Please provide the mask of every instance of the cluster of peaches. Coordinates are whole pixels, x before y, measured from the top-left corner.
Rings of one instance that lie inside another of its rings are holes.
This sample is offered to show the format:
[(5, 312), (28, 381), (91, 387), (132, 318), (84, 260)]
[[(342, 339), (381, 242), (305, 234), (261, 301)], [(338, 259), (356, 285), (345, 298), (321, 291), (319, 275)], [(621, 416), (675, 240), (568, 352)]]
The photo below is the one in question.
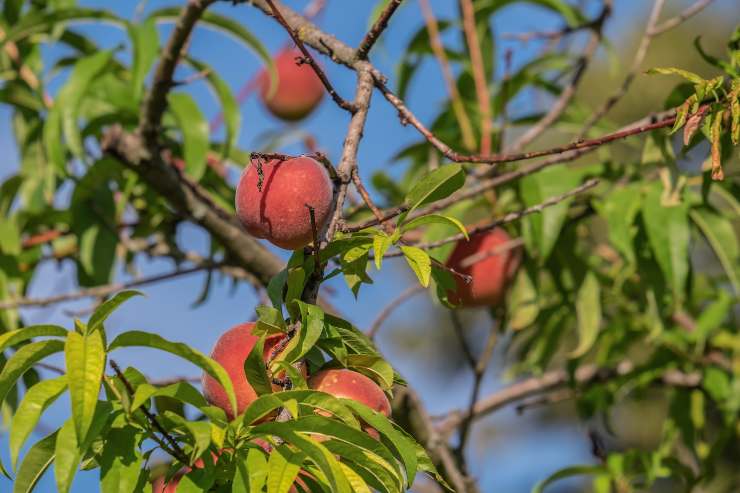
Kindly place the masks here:
[[(236, 209), (238, 218), (250, 234), (285, 249), (292, 250), (303, 248), (313, 241), (314, 227), (320, 232), (330, 219), (334, 198), (334, 186), (325, 166), (310, 157), (302, 156), (283, 160), (253, 160), (240, 177), (236, 194)], [(447, 262), (449, 267), (472, 278), (468, 284), (457, 278), (457, 291), (450, 294), (451, 302), (465, 307), (499, 305), (521, 259), (515, 249), (496, 254), (496, 249), (509, 242), (510, 238), (503, 229), (495, 229), (457, 244)], [(296, 50), (283, 50), (276, 57), (277, 82), (271, 87), (267, 73), (262, 73), (259, 78), (261, 99), (268, 110), (279, 118), (289, 121), (300, 120), (312, 112), (321, 101), (324, 91), (323, 85), (309, 65), (296, 63), (301, 54)], [(231, 378), (237, 399), (237, 413), (241, 414), (258, 396), (246, 377), (243, 365), (260, 337), (254, 334), (255, 323), (243, 323), (228, 330), (216, 342), (211, 357), (223, 366)], [(307, 379), (308, 387), (341, 398), (353, 399), (388, 417), (391, 412), (391, 406), (384, 392), (373, 380), (362, 374), (348, 369), (329, 369), (318, 372)], [(234, 416), (225, 391), (215, 379), (204, 374), (203, 389), (205, 398), (213, 405), (222, 408), (231, 420)], [(288, 335), (274, 334), (266, 337), (263, 357), (267, 366), (286, 348)], [(154, 482), (154, 493), (171, 493), (175, 491), (180, 477), (190, 470), (186, 468), (166, 484), (161, 477)], [(366, 427), (365, 431), (372, 436), (378, 435), (374, 429)], [(261, 446), (268, 450), (269, 444), (260, 441)], [(273, 384), (275, 391), (281, 390), (280, 385)]]

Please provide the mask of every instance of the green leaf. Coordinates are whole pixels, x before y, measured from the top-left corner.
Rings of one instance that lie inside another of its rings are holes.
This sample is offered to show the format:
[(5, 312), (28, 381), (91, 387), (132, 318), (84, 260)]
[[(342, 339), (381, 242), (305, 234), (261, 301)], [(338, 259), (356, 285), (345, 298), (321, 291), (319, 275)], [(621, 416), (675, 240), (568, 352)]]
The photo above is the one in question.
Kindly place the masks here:
[(257, 395), (268, 394), (272, 392), (272, 385), (267, 373), (263, 356), (264, 352), (264, 346), (265, 336), (262, 336), (254, 346), (245, 360), (243, 366), (246, 377), (249, 384), (255, 391)]
[[(258, 37), (254, 35), (241, 24), (238, 20), (218, 14), (212, 11), (204, 11), (201, 16), (198, 23), (198, 27), (204, 27), (211, 28), (224, 33), (236, 39), (255, 52), (258, 56), (267, 66), (270, 73), (273, 78), (275, 77), (275, 69), (271, 54)], [(171, 7), (154, 11), (150, 15), (151, 18), (162, 19), (168, 19), (173, 21), (177, 21), (181, 13), (181, 7)]]
[(531, 493), (542, 493), (546, 487), (559, 480), (562, 479), (574, 476), (585, 475), (593, 475), (605, 472), (605, 468), (602, 466), (588, 465), (580, 465), (576, 466), (572, 466), (564, 468), (554, 473), (545, 479), (536, 484)]
[(170, 411), (165, 411), (163, 414), (165, 419), (172, 421), (174, 424), (174, 428), (179, 430), (184, 435), (189, 436), (189, 442), (192, 447), (190, 454), (191, 460), (194, 460), (205, 452), (211, 444), (211, 423), (204, 421), (190, 421), (181, 416)]
[(79, 447), (78, 437), (74, 420), (69, 418), (59, 430), (56, 442), (54, 471), (55, 475), (57, 490), (60, 493), (67, 493), (69, 490), (81, 458)]
[(321, 336), (323, 331), (325, 314), (318, 306), (305, 303), (299, 300), (294, 300), (293, 305), (297, 307), (301, 315), (301, 325), (297, 330), (296, 334), (289, 342), (284, 350), (274, 359), (277, 361), (285, 361), (290, 364), (297, 361), (306, 355), (315, 345)]
[(540, 311), (538, 300), (537, 291), (526, 269), (519, 269), (511, 289), (508, 294), (508, 298), (509, 326), (514, 330), (520, 330), (529, 326), (535, 322)]
[(85, 440), (94, 415), (105, 367), (106, 357), (105, 347), (102, 332), (97, 331), (84, 335), (75, 332), (69, 332), (65, 347), (65, 355), (72, 412), (72, 416), (79, 443)]
[(377, 270), (380, 270), (382, 266), (383, 257), (392, 244), (393, 243), (392, 239), (388, 236), (384, 234), (379, 234), (373, 237), (374, 262)]
[(16, 468), (17, 460), (22, 447), (38, 423), (42, 414), (67, 388), (67, 376), (62, 376), (54, 379), (44, 380), (33, 386), (27, 391), (16, 412), (11, 423), (8, 440), (12, 467)]
[(262, 452), (254, 448), (249, 448), (246, 453), (246, 459), (242, 455), (244, 450), (238, 450), (235, 462), (236, 472), (232, 484), (232, 493), (255, 493), (262, 492), (267, 478), (267, 460)]
[(88, 333), (92, 332), (102, 327), (102, 325), (112, 312), (129, 299), (135, 296), (143, 296), (142, 292), (134, 290), (126, 290), (118, 293), (113, 297), (102, 304), (97, 308), (88, 321), (87, 328)]
[(614, 189), (601, 200), (595, 203), (596, 210), (607, 222), (610, 242), (622, 255), (627, 261), (634, 264), (636, 260), (633, 242), (636, 231), (634, 221), (641, 207), (642, 195), (639, 184)]
[(15, 217), (11, 216), (0, 218), (0, 253), (13, 256), (19, 255), (21, 251), (21, 234)]
[(399, 246), (404, 255), (408, 264), (418, 278), (421, 285), (428, 288), (431, 278), (431, 258), (425, 251), (417, 247), (405, 246)]
[(4, 401), (11, 388), (15, 385), (17, 380), (29, 369), (38, 362), (44, 358), (50, 355), (64, 350), (64, 342), (57, 340), (46, 340), (30, 343), (19, 348), (5, 364), (0, 375), (0, 403)]
[(127, 24), (127, 29), (132, 42), (133, 54), (133, 61), (131, 69), (131, 81), (134, 99), (140, 102), (145, 87), (144, 83), (145, 79), (157, 57), (159, 50), (159, 39), (155, 19), (151, 18), (139, 24)]
[(688, 249), (689, 237), (688, 208), (685, 203), (669, 206), (662, 205), (662, 186), (656, 183), (647, 193), (642, 208), (642, 213), (649, 242), (658, 264), (673, 292), (675, 301), (680, 304), (683, 300), (689, 268)]
[(196, 181), (202, 177), (207, 167), (207, 156), (209, 149), (209, 127), (206, 119), (191, 96), (184, 93), (171, 93), (168, 97), (169, 107), (182, 132), (183, 140), (183, 155), (185, 162), (185, 172)]
[(74, 418), (67, 420), (58, 432), (56, 443), (54, 468), (57, 490), (61, 493), (68, 493), (82, 458), (89, 448), (94, 439), (98, 438), (107, 422), (112, 416), (112, 404), (102, 401), (96, 407), (89, 431), (89, 436), (83, 441), (79, 441)]
[(736, 295), (740, 295), (740, 247), (738, 243), (738, 239), (731, 221), (705, 208), (697, 208), (690, 211), (690, 216), (712, 248), (726, 273)]
[(66, 337), (68, 331), (60, 326), (46, 325), (34, 325), (0, 334), (0, 352), (4, 352), (8, 348), (36, 337), (43, 337), (47, 336), (60, 337)]
[[(588, 21), (579, 10), (568, 2), (564, 0), (525, 0), (529, 3), (552, 11), (561, 15), (568, 26), (573, 27), (581, 25)], [(488, 18), (497, 10), (513, 3), (518, 2), (518, 0), (481, 0), (475, 2), (476, 14), (484, 18)]]
[[(559, 236), (567, 214), (568, 209), (573, 198), (571, 197), (553, 206), (545, 208), (541, 213), (529, 215), (523, 219), (523, 235), (527, 249), (538, 257), (541, 265), (547, 260)], [(520, 192), (525, 206), (530, 207), (541, 203), (550, 198), (561, 194), (576, 187), (580, 181), (580, 173), (561, 165), (546, 168), (540, 172), (529, 175), (520, 180)]]
[(206, 73), (206, 79), (221, 104), (221, 109), (225, 125), (226, 135), (221, 153), (222, 159), (228, 158), (231, 149), (237, 145), (241, 123), (241, 113), (239, 109), (239, 104), (228, 85), (212, 68), (205, 64), (196, 60), (188, 58), (188, 61), (197, 71)]
[(296, 432), (291, 429), (294, 422), (280, 423), (273, 422), (262, 424), (254, 428), (254, 434), (274, 435), (293, 445), (306, 454), (309, 459), (318, 467), (325, 476), (333, 493), (351, 493), (351, 488), (346, 478), (342, 473), (337, 460), (331, 452), (326, 447), (319, 443)]
[(692, 72), (676, 68), (670, 67), (668, 68), (652, 68), (646, 71), (647, 74), (652, 75), (676, 75), (688, 80), (693, 83), (698, 85), (703, 84), (707, 81), (700, 76)]
[(78, 117), (82, 100), (92, 82), (108, 65), (112, 56), (112, 51), (102, 51), (80, 59), (75, 65), (69, 78), (56, 97), (44, 127), (43, 139), (47, 155), (60, 173), (66, 174), (66, 161), (62, 144), (61, 135), (63, 134), (70, 149), (76, 156), (81, 157), (85, 155), (79, 130)]
[(286, 325), (281, 311), (276, 308), (263, 305), (259, 305), (255, 310), (258, 316), (257, 325), (258, 332), (254, 332), (259, 335), (263, 333), (268, 334), (286, 333), (287, 331)]
[(278, 446), (270, 454), (268, 462), (267, 493), (288, 493), (297, 475), (306, 456), (303, 452), (292, 450), (286, 446)]
[(193, 406), (199, 410), (209, 405), (203, 396), (194, 386), (187, 382), (177, 382), (163, 387), (158, 387), (145, 383), (139, 384), (136, 388), (130, 411), (133, 412), (152, 398), (161, 397), (165, 397), (179, 401)]
[(591, 349), (597, 338), (602, 318), (600, 288), (599, 282), (595, 274), (589, 271), (586, 275), (578, 291), (576, 301), (576, 309), (578, 336), (579, 341), (577, 346), (568, 356), (572, 358), (576, 358), (585, 354)]
[(100, 484), (102, 493), (127, 493), (141, 490), (148, 479), (147, 469), (142, 469), (143, 458), (139, 450), (140, 443), (143, 438), (140, 430), (132, 426), (126, 426), (122, 428), (113, 428), (107, 434), (100, 460)]
[(420, 206), (446, 198), (464, 185), (465, 181), (465, 172), (461, 165), (455, 163), (442, 166), (433, 171), (419, 180), (409, 192), (406, 196), (406, 202), (409, 207), (408, 214)]
[(56, 26), (66, 21), (103, 21), (116, 24), (120, 24), (123, 22), (116, 16), (107, 10), (84, 8), (62, 8), (47, 12), (39, 11), (26, 15), (9, 30), (4, 40), (5, 44), (11, 41), (18, 41), (30, 35), (52, 30)]
[(395, 453), (403, 462), (408, 484), (413, 484), (418, 465), (418, 460), (415, 448), (415, 441), (403, 433), (397, 430), (385, 416), (354, 400), (348, 399), (342, 399), (343, 402), (355, 412), (366, 423), (374, 428), (381, 436), (385, 445), (393, 449)]
[(13, 493), (31, 493), (41, 477), (47, 469), (54, 459), (55, 447), (58, 431), (55, 431), (33, 445), (25, 456), (20, 466), (13, 485)]
[(196, 365), (218, 381), (224, 389), (234, 412), (237, 408), (235, 395), (232, 382), (226, 370), (217, 362), (196, 350), (183, 343), (175, 343), (167, 340), (158, 335), (139, 331), (130, 331), (121, 334), (115, 338), (108, 348), (109, 352), (122, 347), (148, 347), (165, 351), (180, 357)]
[(459, 220), (453, 217), (440, 214), (428, 214), (430, 215), (423, 216), (413, 219), (406, 223), (401, 227), (402, 233), (416, 228), (422, 226), (430, 224), (442, 224), (454, 226), (461, 233), (465, 236), (466, 240), (469, 238), (466, 228)]
[(392, 387), (394, 379), (394, 372), (392, 367), (382, 356), (354, 354), (347, 357), (346, 366), (366, 375), (379, 384), (384, 389), (388, 390)]

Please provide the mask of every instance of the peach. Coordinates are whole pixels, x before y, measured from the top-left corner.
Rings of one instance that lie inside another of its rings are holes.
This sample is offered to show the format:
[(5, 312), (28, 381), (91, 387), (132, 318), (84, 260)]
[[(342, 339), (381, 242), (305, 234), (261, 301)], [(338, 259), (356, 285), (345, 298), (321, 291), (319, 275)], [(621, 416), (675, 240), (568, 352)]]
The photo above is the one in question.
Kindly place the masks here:
[(308, 206), (313, 208), (318, 232), (320, 232), (330, 217), (333, 200), (333, 185), (325, 168), (318, 162), (311, 158), (302, 156), (281, 161), (275, 160), (259, 163), (254, 159), (241, 175), (236, 192), (236, 207), (237, 215), (248, 232), (253, 236), (267, 240), (279, 247), (291, 250), (302, 248), (313, 240), (313, 233)]
[(330, 394), (336, 397), (352, 399), (365, 405), (389, 417), (391, 413), (390, 402), (381, 388), (370, 378), (360, 373), (346, 369), (330, 369), (318, 372), (309, 379), (308, 384), (310, 388)]
[[(231, 379), (237, 399), (237, 413), (241, 414), (251, 402), (258, 398), (255, 390), (249, 385), (244, 370), (244, 362), (260, 338), (252, 333), (255, 323), (242, 323), (228, 330), (218, 339), (211, 353), (211, 357), (223, 366)], [(230, 419), (234, 418), (225, 390), (213, 377), (204, 373), (202, 381), (204, 395), (207, 401), (213, 405), (222, 408)], [(284, 341), (286, 336), (282, 334), (277, 334), (266, 337), (264, 347), (264, 358), (266, 362), (276, 355), (271, 354), (276, 345)], [(274, 386), (276, 391), (280, 387)]]
[(304, 56), (297, 48), (283, 50), (277, 53), (274, 60), (277, 77), (274, 91), (270, 94), (270, 77), (266, 71), (262, 71), (258, 77), (258, 83), (262, 102), (274, 116), (287, 121), (297, 121), (306, 117), (318, 106), (324, 95), (325, 89), (321, 81), (309, 64), (296, 62)]
[(460, 278), (456, 276), (457, 291), (449, 293), (450, 300), (454, 303), (464, 307), (495, 306), (501, 303), (506, 291), (518, 268), (521, 260), (521, 253), (519, 249), (508, 249), (499, 253), (494, 251), (512, 240), (506, 232), (499, 227), (488, 232), (472, 236), (469, 241), (462, 240), (457, 243), (452, 253), (447, 261), (446, 265), (458, 272), (471, 276), (473, 280), (467, 284)]

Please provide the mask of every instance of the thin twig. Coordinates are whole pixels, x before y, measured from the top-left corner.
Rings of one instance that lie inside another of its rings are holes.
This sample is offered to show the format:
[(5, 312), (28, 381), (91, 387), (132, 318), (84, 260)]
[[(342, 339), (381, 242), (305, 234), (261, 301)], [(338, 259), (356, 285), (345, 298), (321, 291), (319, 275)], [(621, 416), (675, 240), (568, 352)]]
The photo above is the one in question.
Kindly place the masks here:
[(618, 90), (604, 101), (601, 107), (598, 108), (587, 121), (579, 133), (577, 138), (581, 138), (588, 134), (589, 130), (609, 112), (617, 103), (621, 99), (625, 96), (630, 86), (638, 73), (643, 62), (647, 54), (649, 47), (654, 36), (653, 32), (665, 3), (665, 0), (655, 0), (654, 4), (643, 35), (633, 60), (631, 67)]
[(352, 171), (352, 180), (356, 189), (362, 198), (364, 202), (371, 211), (380, 224), (383, 225), (383, 215), (381, 210), (379, 209), (370, 196), (362, 181), (357, 168), (355, 167)]
[(157, 141), (160, 131), (160, 124), (167, 105), (167, 96), (173, 85), (173, 76), (183, 50), (197, 22), (207, 7), (211, 5), (216, 0), (189, 0), (186, 7), (182, 11), (175, 25), (172, 33), (165, 47), (153, 77), (152, 87), (144, 102), (139, 125), (139, 131), (148, 146), (152, 146)]
[(467, 414), (460, 424), (459, 429), (459, 440), (455, 452), (461, 463), (464, 463), (463, 456), (474, 414), (473, 412), (480, 395), (481, 384), (492, 355), (495, 344), (497, 338), (495, 328), (491, 327), (487, 337), (483, 352), (477, 360), (466, 340), (462, 324), (459, 318), (457, 311), (450, 312), (454, 330), (466, 359), (473, 373), (473, 386), (470, 397)]
[[(563, 369), (548, 371), (541, 376), (528, 378), (510, 385), (480, 400), (475, 406), (472, 413), (474, 420), (492, 413), (515, 402), (535, 396), (545, 394), (565, 387), (571, 383), (571, 373)], [(578, 368), (573, 375), (573, 379), (576, 384), (583, 385), (608, 380), (617, 376), (623, 376), (635, 371), (635, 365), (629, 361), (623, 361), (614, 368), (602, 368), (595, 365), (588, 365)], [(701, 382), (701, 373), (685, 373), (675, 370), (667, 370), (659, 379), (667, 385), (679, 387), (694, 387)], [(442, 436), (447, 436), (460, 425), (465, 418), (470, 414), (467, 410), (458, 410), (450, 413), (438, 424), (438, 430)]]
[(440, 66), (451, 102), (452, 109), (458, 122), (462, 136), (463, 146), (468, 149), (475, 149), (475, 138), (472, 125), (466, 112), (451, 69), (449, 63), (441, 38), (437, 21), (428, 0), (419, 0), (419, 4), (425, 21), (432, 51)]
[[(407, 219), (411, 219), (434, 212), (439, 211), (459, 202), (476, 196), (485, 191), (516, 180), (550, 166), (575, 160), (590, 152), (594, 151), (599, 146), (591, 146), (578, 149), (566, 151), (539, 162), (530, 164), (504, 174), (483, 180), (446, 198), (436, 202), (426, 207), (413, 211)], [(629, 132), (635, 129), (641, 129), (650, 124), (674, 117), (676, 110), (670, 110), (654, 115), (648, 116), (621, 128), (618, 132)], [(345, 232), (354, 232), (374, 226), (378, 224), (377, 219), (371, 219), (359, 223), (345, 226), (341, 231)], [(404, 204), (384, 211), (382, 220), (386, 221), (408, 210), (408, 206)], [(675, 120), (671, 119), (671, 124)]]
[(518, 138), (514, 142), (511, 147), (511, 152), (517, 152), (524, 148), (540, 136), (555, 123), (569, 106), (576, 93), (580, 82), (601, 40), (603, 23), (612, 11), (612, 0), (604, 0), (604, 5), (600, 14), (592, 29), (592, 33), (583, 54), (579, 57), (574, 75), (569, 83), (561, 92), (558, 98), (552, 105), (547, 113), (534, 125)]
[(351, 113), (357, 112), (357, 107), (353, 104), (343, 99), (336, 91), (321, 68), (307, 49), (304, 43), (287, 22), (280, 11), (272, 0), (265, 0), (272, 9), (272, 13), (275, 18), (286, 30), (297, 47), (303, 55), (302, 63), (306, 63), (310, 65), (321, 81), (327, 91), (337, 105), (341, 108)]
[(392, 313), (397, 308), (410, 298), (419, 293), (424, 292), (426, 288), (418, 284), (416, 284), (406, 289), (389, 303), (378, 315), (367, 332), (367, 336), (372, 339), (376, 336), (382, 325)]
[(361, 42), (357, 51), (357, 57), (360, 59), (366, 59), (370, 51), (382, 33), (387, 27), (390, 19), (402, 2), (404, 0), (391, 0), (382, 12)]
[(687, 8), (678, 15), (665, 21), (659, 25), (655, 26), (650, 32), (650, 36), (656, 36), (674, 28), (700, 12), (705, 8), (712, 3), (713, 0), (699, 0)]
[(479, 150), (481, 154), (486, 155), (491, 153), (491, 143), (492, 125), (490, 93), (486, 78), (484, 62), (476, 26), (475, 12), (472, 0), (459, 0), (463, 18), (463, 27), (469, 51), (481, 122), (481, 138)]
[(515, 238), (498, 245), (490, 249), (478, 252), (462, 259), (459, 265), (462, 269), (473, 265), (487, 258), (505, 253), (523, 246), (524, 242), (523, 238)]
[[(152, 438), (160, 444), (160, 446), (178, 460), (184, 464), (190, 464), (187, 456), (178, 443), (161, 425), (154, 414), (149, 411), (146, 406), (141, 406), (140, 409), (154, 428), (162, 435), (169, 445), (169, 447), (164, 446), (164, 444), (153, 432)], [(110, 360), (110, 364), (117, 376), (121, 381), (130, 397), (134, 397), (135, 390), (115, 361)]]
[[(567, 192), (550, 198), (539, 204), (514, 212), (509, 213), (498, 219), (480, 226), (472, 228), (468, 230), (468, 236), (472, 236), (486, 232), (500, 226), (520, 219), (528, 215), (541, 212), (546, 208), (555, 205), (594, 187), (599, 184), (599, 179), (590, 179), (581, 185)], [(427, 250), (433, 249), (449, 243), (460, 241), (465, 239), (465, 235), (460, 233), (442, 239), (430, 242), (416, 244), (415, 247)], [(404, 254), (399, 251), (392, 251), (385, 254), (384, 258), (398, 257)]]
[(373, 78), (368, 70), (359, 70), (357, 77), (357, 86), (354, 105), (357, 109), (350, 122), (343, 148), (340, 162), (337, 168), (337, 173), (341, 182), (337, 195), (334, 214), (327, 229), (325, 240), (331, 241), (342, 219), (342, 211), (347, 192), (347, 188), (352, 178), (352, 172), (357, 166), (357, 155), (360, 141), (362, 137), (373, 90)]
[(44, 298), (23, 298), (11, 299), (0, 301), (0, 310), (22, 307), (43, 307), (59, 303), (94, 297), (104, 297), (119, 291), (123, 290), (155, 283), (166, 280), (176, 278), (205, 270), (209, 268), (217, 268), (217, 263), (212, 266), (202, 265), (185, 269), (180, 269), (170, 272), (147, 277), (143, 277), (129, 282), (121, 283), (116, 283), (98, 286), (73, 292), (56, 295)]

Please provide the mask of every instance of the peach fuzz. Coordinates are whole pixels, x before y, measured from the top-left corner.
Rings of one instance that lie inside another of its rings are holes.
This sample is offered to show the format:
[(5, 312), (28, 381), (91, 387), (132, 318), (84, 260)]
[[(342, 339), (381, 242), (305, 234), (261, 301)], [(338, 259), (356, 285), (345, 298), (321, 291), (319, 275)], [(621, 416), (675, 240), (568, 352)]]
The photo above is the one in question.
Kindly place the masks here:
[(355, 400), (386, 416), (390, 416), (391, 412), (390, 402), (381, 388), (370, 378), (360, 373), (346, 369), (330, 369), (318, 372), (308, 380), (308, 384), (310, 388), (330, 394), (336, 397)]
[[(257, 398), (257, 394), (249, 384), (244, 371), (244, 362), (260, 338), (252, 333), (255, 323), (242, 323), (228, 330), (218, 339), (211, 353), (211, 358), (223, 366), (231, 379), (237, 399), (237, 413), (241, 414)], [(208, 402), (215, 406), (222, 408), (230, 419), (234, 418), (225, 390), (215, 379), (208, 374), (204, 374), (202, 380), (204, 396)], [(287, 337), (282, 334), (277, 334), (266, 337), (263, 356), (266, 362), (271, 358), (273, 349)]]
[[(242, 174), (237, 187), (235, 204), (238, 217), (248, 232), (258, 238), (266, 239), (278, 247), (291, 250), (300, 249), (313, 241), (313, 233), (308, 206), (313, 207), (318, 233), (322, 229), (330, 217), (333, 200), (333, 185), (327, 172), (323, 165), (310, 157), (296, 157), (285, 161), (273, 160), (266, 162), (252, 161)], [(260, 181), (260, 166), (262, 173)]]
[(275, 55), (274, 61), (277, 78), (272, 94), (270, 90), (270, 77), (266, 71), (262, 71), (258, 77), (258, 82), (261, 101), (274, 116), (287, 121), (298, 121), (309, 115), (320, 103), (324, 95), (325, 89), (321, 81), (311, 66), (305, 63), (297, 63), (304, 55), (297, 49), (283, 49)]
[[(457, 290), (449, 293), (450, 300), (454, 303), (465, 307), (496, 306), (502, 302), (506, 291), (518, 268), (521, 260), (521, 253), (519, 249), (509, 249), (497, 254), (492, 251), (511, 241), (507, 232), (499, 227), (488, 232), (472, 236), (469, 241), (462, 240), (457, 243), (452, 253), (447, 261), (446, 265), (458, 272), (471, 276), (473, 280), (467, 284), (460, 278), (456, 276)], [(481, 257), (476, 259), (473, 255)]]

